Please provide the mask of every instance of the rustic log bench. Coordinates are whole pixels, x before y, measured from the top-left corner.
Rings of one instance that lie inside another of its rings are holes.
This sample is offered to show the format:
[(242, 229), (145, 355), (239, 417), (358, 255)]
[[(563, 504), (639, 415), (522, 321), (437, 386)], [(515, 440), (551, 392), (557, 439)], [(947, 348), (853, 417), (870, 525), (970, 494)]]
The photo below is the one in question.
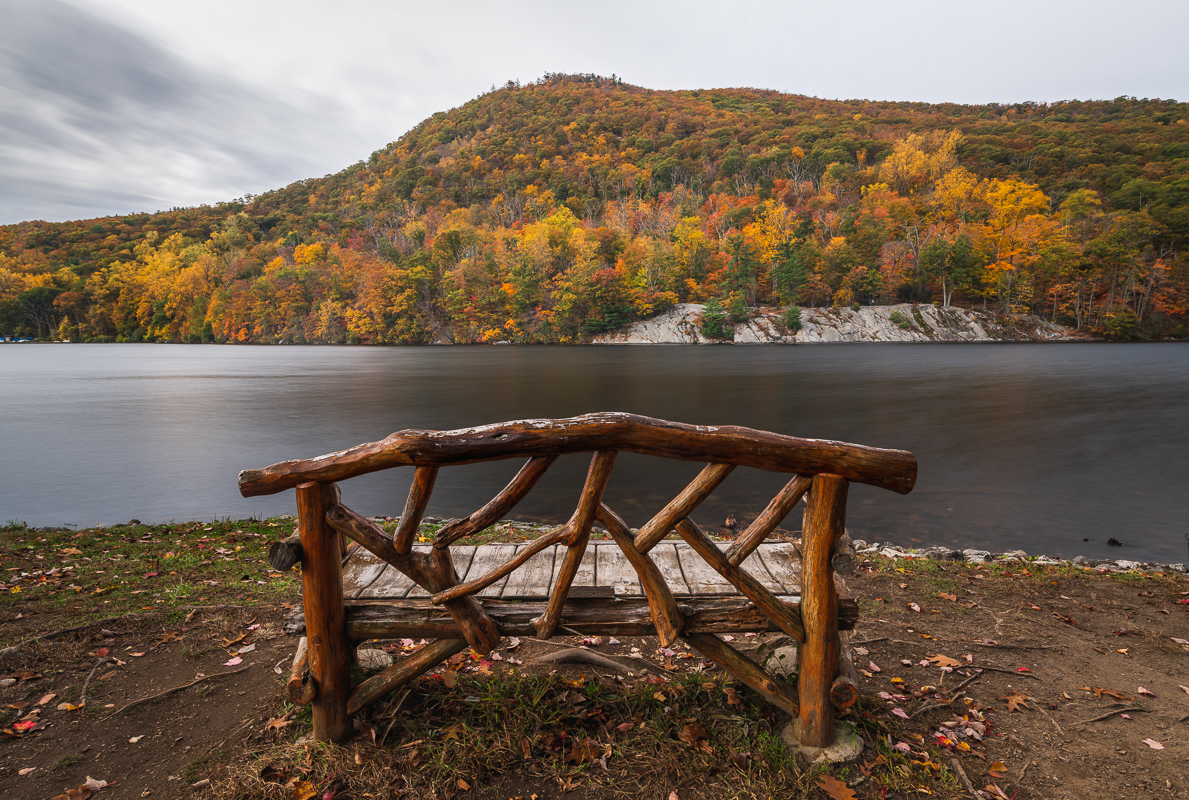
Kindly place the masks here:
[[(308, 643), (305, 675), (290, 692), (312, 702), (315, 738), (340, 742), (352, 734), (352, 714), (469, 646), (484, 655), (505, 635), (534, 635), (547, 640), (560, 628), (585, 635), (656, 635), (665, 646), (680, 638), (794, 718), (794, 733), (802, 744), (820, 748), (832, 743), (835, 709), (853, 703), (859, 692), (840, 655), (839, 630), (852, 627), (858, 612), (852, 598), (841, 596), (831, 564), (832, 551), (843, 532), (848, 481), (857, 481), (907, 494), (916, 480), (916, 462), (911, 453), (822, 440), (802, 439), (735, 426), (695, 426), (621, 413), (597, 413), (569, 419), (518, 421), (445, 432), (409, 430), (341, 452), (240, 473), (240, 491), (245, 497), (296, 489), (303, 584), (303, 621)], [(474, 546), (453, 544), (502, 520), (561, 454), (594, 452), (576, 509), (567, 523), (526, 544)], [(602, 499), (618, 450), (707, 463), (697, 478), (635, 532)], [(444, 466), (527, 456), (529, 461), (498, 495), (471, 516), (445, 524), (429, 546), (414, 544), (439, 469)], [(730, 544), (713, 542), (688, 515), (738, 466), (794, 474), (760, 514)], [(340, 503), (336, 481), (396, 466), (415, 467), (405, 507), (393, 535)], [(796, 686), (770, 674), (715, 634), (780, 630), (800, 643)], [(423, 636), (435, 641), (351, 690), (350, 672), (352, 641)], [(791, 544), (765, 542), (803, 497), (806, 503), (800, 552)], [(353, 560), (343, 575), (344, 536), (354, 540), (372, 556)], [(612, 540), (591, 542), (591, 529), (597, 524)]]

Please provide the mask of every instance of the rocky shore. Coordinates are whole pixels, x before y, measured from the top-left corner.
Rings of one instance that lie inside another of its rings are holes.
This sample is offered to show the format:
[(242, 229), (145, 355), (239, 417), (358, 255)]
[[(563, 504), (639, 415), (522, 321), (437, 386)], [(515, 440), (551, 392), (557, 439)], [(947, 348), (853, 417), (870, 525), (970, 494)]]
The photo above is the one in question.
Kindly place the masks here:
[(856, 555), (876, 554), (890, 559), (921, 558), (948, 561), (980, 563), (995, 562), (1021, 562), (1043, 566), (1052, 566), (1068, 564), (1101, 572), (1126, 572), (1135, 571), (1147, 573), (1158, 572), (1188, 573), (1189, 569), (1184, 563), (1165, 564), (1119, 559), (1088, 559), (1079, 555), (1071, 559), (1060, 559), (1042, 555), (1030, 555), (1021, 549), (1003, 553), (992, 553), (985, 550), (969, 548), (961, 550), (943, 547), (907, 548), (880, 542), (867, 542), (856, 538), (852, 543)]
[(971, 342), (1075, 340), (1085, 338), (1071, 329), (1033, 317), (1019, 317), (1010, 324), (1005, 324), (982, 312), (955, 307), (906, 304), (852, 308), (801, 308), (801, 330), (791, 332), (783, 322), (785, 308), (756, 308), (749, 319), (735, 326), (731, 340), (710, 339), (701, 333), (703, 304), (677, 304), (666, 313), (593, 338), (594, 344), (787, 344), (853, 342)]

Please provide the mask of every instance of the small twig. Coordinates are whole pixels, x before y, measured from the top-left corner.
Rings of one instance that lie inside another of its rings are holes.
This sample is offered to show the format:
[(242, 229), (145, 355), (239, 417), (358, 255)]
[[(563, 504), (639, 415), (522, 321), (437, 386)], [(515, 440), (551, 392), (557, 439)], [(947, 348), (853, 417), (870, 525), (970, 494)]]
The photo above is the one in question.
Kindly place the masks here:
[(1034, 702), (1034, 707), (1047, 717), (1049, 720), (1055, 727), (1060, 735), (1064, 735), (1063, 729), (1061, 727), (1051, 715), (1041, 706), (1040, 701), (1038, 701), (1034, 698), (1028, 698)]
[(956, 758), (950, 761), (951, 766), (955, 771), (963, 784), (970, 794), (977, 800), (983, 800), (984, 796), (974, 788), (969, 779)]
[(119, 709), (116, 713), (119, 714), (124, 712), (133, 707), (144, 703), (162, 698), (171, 694), (188, 688), (206, 680), (228, 676), (240, 673), (248, 669), (254, 665), (248, 665), (239, 669), (205, 676), (196, 679), (190, 683), (171, 688), (157, 694), (134, 701)]
[(1021, 770), (1016, 782), (1018, 784), (1022, 784), (1025, 774), (1031, 765), (1032, 766), (1035, 762), (1033, 761), (1026, 761), (1026, 762)]
[(977, 671), (981, 668), (976, 668), (976, 673), (968, 678), (956, 687), (950, 691), (952, 698), (956, 698), (957, 694), (961, 692), (966, 687), (981, 677), (981, 673)]
[(987, 644), (976, 642), (969, 643), (979, 647), (995, 649), (1032, 650), (1061, 650), (1065, 648), (1059, 646), (1037, 645), (1009, 644)]
[(1038, 680), (1042, 680), (1037, 676), (1029, 672), (1019, 672), (1009, 669), (983, 665), (976, 668), (983, 670), (998, 672), (1013, 675), (1032, 678)]
[(890, 637), (881, 637), (860, 641), (851, 641), (851, 646), (860, 646), (883, 641), (891, 641)]
[(945, 708), (949, 709), (953, 701), (952, 699), (947, 702), (928, 705), (921, 708), (914, 712), (908, 717), (910, 720), (929, 711)]
[(83, 685), (79, 705), (80, 708), (85, 708), (87, 700), (88, 690), (91, 683), (95, 675), (101, 666), (114, 660), (107, 656), (103, 656), (98, 659), (92, 668)]
[(1111, 711), (1097, 717), (1077, 722), (1076, 724), (1086, 724), (1105, 720), (1117, 714), (1132, 712), (1146, 712), (1148, 709), (1136, 707), (1126, 708)]
[(411, 691), (412, 687), (406, 687), (399, 696), (386, 713), (391, 715), (392, 717), (384, 732), (380, 738), (376, 746), (377, 748), (382, 747), (387, 736), (394, 724), (397, 718), (396, 713), (399, 709)]

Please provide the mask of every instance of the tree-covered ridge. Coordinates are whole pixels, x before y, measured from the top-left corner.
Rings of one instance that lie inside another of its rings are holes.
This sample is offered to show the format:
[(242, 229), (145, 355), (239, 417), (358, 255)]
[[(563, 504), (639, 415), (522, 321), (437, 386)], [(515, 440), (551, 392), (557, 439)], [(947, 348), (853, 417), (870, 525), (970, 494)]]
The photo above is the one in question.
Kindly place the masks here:
[(432, 341), (578, 341), (683, 301), (713, 301), (739, 316), (755, 305), (817, 305), (904, 301), (979, 304), (1009, 313), (1029, 311), (1116, 336), (1181, 332), (1189, 299), (1189, 112), (1182, 102), (1125, 98), (1108, 101), (973, 106), (825, 100), (746, 89), (655, 92), (597, 76), (548, 76), (528, 86), (508, 85), (422, 123), (402, 138), (342, 172), (222, 205), (68, 223), (31, 222), (0, 228), (0, 333), (110, 340), (418, 343)]

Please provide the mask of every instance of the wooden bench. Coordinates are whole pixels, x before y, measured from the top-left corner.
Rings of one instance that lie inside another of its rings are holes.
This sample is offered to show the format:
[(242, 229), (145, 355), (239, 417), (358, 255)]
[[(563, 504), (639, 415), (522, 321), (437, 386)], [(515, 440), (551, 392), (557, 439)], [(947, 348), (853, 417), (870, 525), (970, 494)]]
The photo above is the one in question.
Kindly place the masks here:
[[(311, 698), (315, 738), (341, 742), (352, 733), (351, 715), (468, 646), (485, 655), (506, 635), (552, 636), (560, 627), (586, 635), (657, 635), (664, 646), (680, 637), (794, 718), (794, 733), (805, 746), (823, 747), (831, 743), (835, 708), (853, 703), (858, 694), (852, 678), (841, 674), (839, 630), (852, 627), (858, 612), (852, 599), (841, 595), (831, 565), (832, 550), (843, 532), (848, 481), (858, 481), (907, 494), (916, 480), (916, 462), (911, 453), (822, 440), (802, 439), (735, 426), (693, 426), (622, 413), (602, 413), (562, 420), (526, 420), (445, 432), (409, 430), (345, 451), (240, 473), (240, 491), (245, 497), (296, 489), (303, 583), (303, 617), (308, 643), (306, 696)], [(528, 543), (474, 547), (454, 543), (503, 519), (561, 454), (593, 451), (587, 477), (569, 522)], [(707, 463), (699, 475), (637, 531), (632, 531), (601, 498), (619, 450)], [(446, 466), (517, 457), (529, 458), (515, 478), (484, 507), (439, 529), (431, 545), (414, 544), (439, 468)], [(792, 478), (732, 543), (715, 543), (688, 516), (738, 465), (792, 474)], [(340, 503), (336, 481), (398, 465), (416, 468), (404, 510), (393, 536)], [(770, 674), (715, 634), (779, 629), (800, 643), (796, 686)], [(352, 689), (349, 676), (352, 641), (405, 637), (432, 638), (432, 643)], [(801, 548), (765, 541), (802, 498), (806, 501)], [(343, 574), (344, 536), (370, 552), (371, 558), (354, 559)], [(591, 529), (598, 524), (612, 541), (590, 541)]]

